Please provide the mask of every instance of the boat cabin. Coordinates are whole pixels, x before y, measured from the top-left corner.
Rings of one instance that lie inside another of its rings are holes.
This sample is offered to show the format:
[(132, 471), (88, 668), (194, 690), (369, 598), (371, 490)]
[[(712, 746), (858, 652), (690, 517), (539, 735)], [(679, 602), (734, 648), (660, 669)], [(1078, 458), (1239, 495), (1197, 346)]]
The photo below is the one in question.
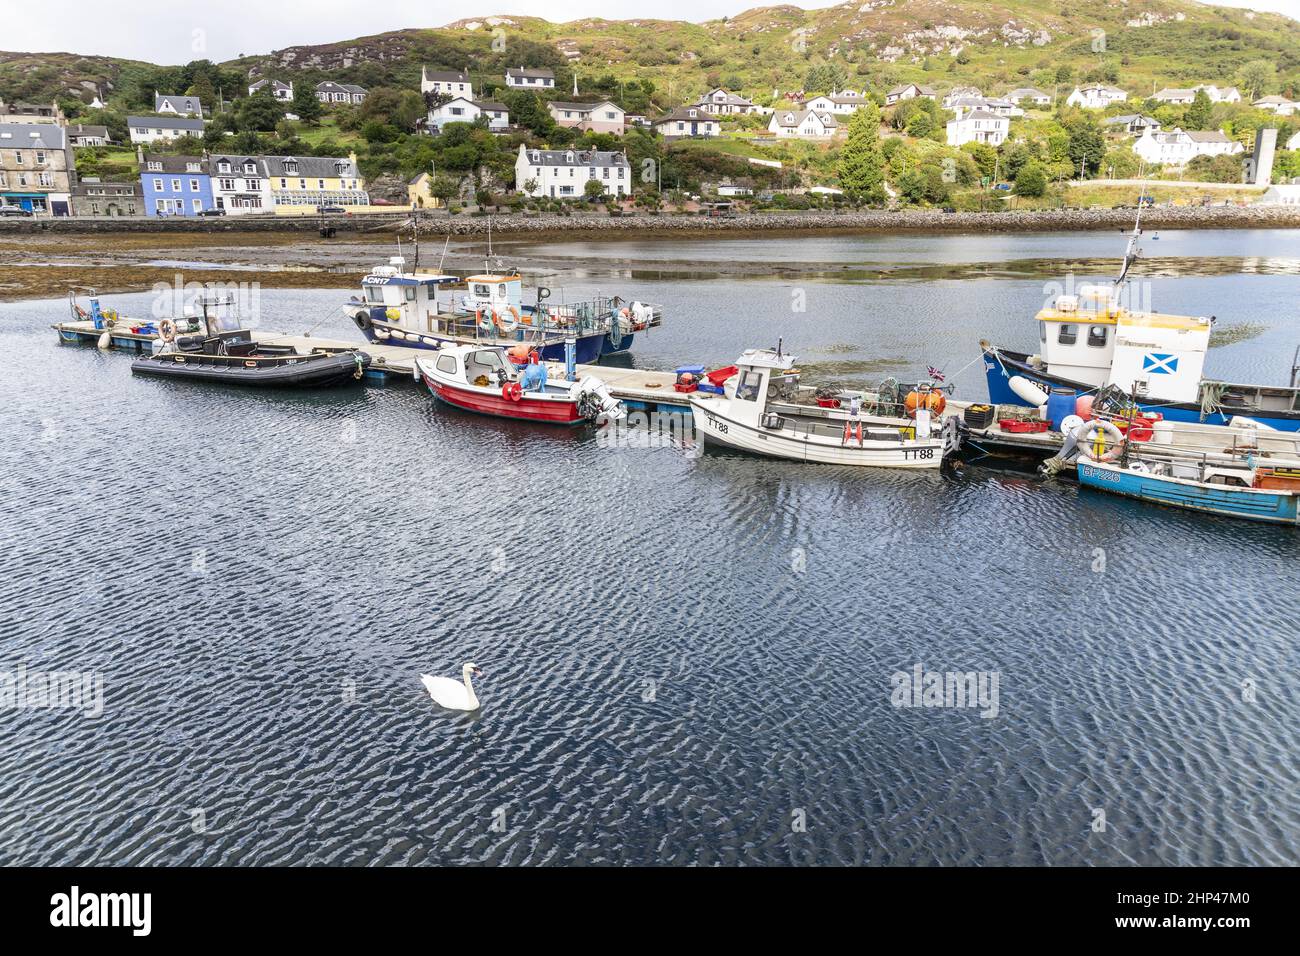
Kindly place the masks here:
[(796, 357), (771, 349), (747, 349), (736, 362), (738, 370), (733, 380), (729, 380), (727, 397), (735, 400), (732, 406), (734, 417), (745, 424), (758, 425), (766, 409), (770, 394), (777, 390), (785, 391), (786, 387), (797, 384), (799, 373), (794, 365)]
[(402, 256), (393, 256), (387, 265), (376, 267), (362, 279), (362, 300), (372, 318), (398, 325), (413, 331), (431, 332), (435, 330), (435, 318), (440, 311), (436, 295), (438, 288), (458, 283), (460, 279), (454, 276), (404, 272), (405, 260)]
[(494, 314), (501, 317), (512, 310), (517, 321), (522, 312), (522, 277), (517, 274), (507, 275), (483, 274), (468, 277), (465, 281), (468, 290), (461, 298), (461, 306), (464, 311), (472, 313)]
[(1184, 402), (1198, 399), (1202, 371), (1212, 326), (1213, 318), (1130, 311), (1115, 302), (1113, 285), (1081, 285), (1077, 295), (1059, 295), (1051, 306), (1038, 312), (1040, 351), (1048, 373), (1093, 386), (1115, 385), (1126, 392), (1135, 391), (1139, 398)]
[(498, 386), (512, 379), (512, 374), (505, 362), (500, 348), (462, 349), (451, 348), (441, 352), (436, 361), (437, 370), (446, 375), (460, 378), (467, 384), (483, 387)]

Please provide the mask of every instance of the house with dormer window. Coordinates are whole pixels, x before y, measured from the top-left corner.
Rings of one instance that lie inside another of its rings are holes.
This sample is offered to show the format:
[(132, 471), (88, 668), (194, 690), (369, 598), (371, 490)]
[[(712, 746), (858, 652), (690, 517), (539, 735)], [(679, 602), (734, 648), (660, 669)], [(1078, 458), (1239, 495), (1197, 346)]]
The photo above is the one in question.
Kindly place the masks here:
[(299, 214), (312, 212), (321, 206), (357, 207), (370, 205), (354, 152), (346, 158), (302, 156), (267, 156), (258, 158), (266, 177), (270, 208), (278, 214)]
[(769, 122), (769, 131), (780, 138), (828, 139), (836, 135), (843, 128), (833, 114), (815, 110), (777, 110)]
[(561, 199), (580, 199), (586, 195), (586, 184), (590, 181), (600, 182), (606, 195), (620, 198), (632, 195), (632, 178), (630, 164), (624, 152), (589, 150), (551, 150), (529, 149), (521, 143), (516, 162), (516, 190), (532, 197), (547, 197)]
[(223, 154), (209, 156), (208, 165), (215, 207), (224, 210), (227, 215), (238, 215), (268, 211), (272, 205), (269, 180), (260, 157)]
[(703, 137), (705, 138), (720, 136), (720, 123), (710, 114), (699, 106), (685, 106), (652, 121), (653, 130), (668, 138)]
[(292, 101), (294, 95), (292, 82), (287, 84), (275, 79), (263, 79), (255, 82), (248, 87), (248, 93), (251, 97), (269, 84), (272, 96), (279, 102), (287, 103)]
[(154, 103), (154, 112), (163, 115), (194, 117), (203, 117), (203, 107), (198, 97), (194, 96), (162, 94), (155, 92)]

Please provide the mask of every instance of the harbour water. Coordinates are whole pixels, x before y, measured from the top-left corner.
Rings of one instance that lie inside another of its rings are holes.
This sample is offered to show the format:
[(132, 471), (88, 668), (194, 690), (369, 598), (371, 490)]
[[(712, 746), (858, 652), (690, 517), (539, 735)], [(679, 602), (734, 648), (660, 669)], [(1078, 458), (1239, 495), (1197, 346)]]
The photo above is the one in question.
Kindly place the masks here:
[[(0, 674), (90, 674), (102, 681), (102, 708), (0, 707), (0, 864), (636, 863), (651, 864), (1295, 864), (1299, 834), (1295, 531), (1154, 508), (1013, 471), (968, 466), (953, 475), (853, 471), (662, 447), (469, 417), (440, 407), (408, 384), (269, 394), (132, 378), (126, 356), (59, 344), (48, 325), (67, 316), (59, 288), (50, 300), (0, 303), (0, 488)], [(666, 326), (637, 341), (632, 361), (641, 367), (729, 363), (743, 347), (785, 341), (810, 378), (908, 381), (933, 364), (955, 376), (959, 398), (983, 396), (978, 340), (1033, 349), (1032, 315), (1071, 262), (1119, 255), (1120, 238), (1108, 236), (892, 237), (537, 244), (539, 254), (584, 260), (545, 279), (557, 298), (612, 291), (665, 304)], [(1206, 374), (1283, 383), (1300, 336), (1300, 268), (1283, 258), (1291, 233), (1164, 233), (1146, 249), (1166, 263), (1148, 291), (1157, 310), (1211, 314), (1246, 331), (1211, 355)], [(897, 685), (919, 665), (926, 672), (980, 672), (997, 680), (994, 706), (899, 707)], [(342, 299), (339, 290), (260, 290), (258, 324), (299, 333)], [(417, 675), (456, 675), (466, 659), (483, 667), (480, 714), (437, 711)], [(816, 260), (893, 275), (782, 274), (781, 263)], [(755, 263), (751, 272), (664, 278), (705, 260)], [(1202, 263), (1252, 255), (1268, 266), (1225, 274)], [(150, 295), (105, 297), (128, 314), (147, 314)], [(322, 323), (319, 334), (361, 340), (341, 315)], [(924, 264), (955, 270), (962, 278), (911, 277)]]

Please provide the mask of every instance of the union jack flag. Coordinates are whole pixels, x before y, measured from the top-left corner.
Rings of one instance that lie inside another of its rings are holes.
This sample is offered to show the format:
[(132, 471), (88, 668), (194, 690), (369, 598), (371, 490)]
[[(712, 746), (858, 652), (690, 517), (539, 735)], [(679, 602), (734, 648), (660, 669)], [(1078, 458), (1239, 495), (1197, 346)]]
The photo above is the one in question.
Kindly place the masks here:
[(930, 365), (928, 368), (928, 376), (934, 381), (939, 382), (943, 382), (945, 378), (944, 374), (939, 370)]

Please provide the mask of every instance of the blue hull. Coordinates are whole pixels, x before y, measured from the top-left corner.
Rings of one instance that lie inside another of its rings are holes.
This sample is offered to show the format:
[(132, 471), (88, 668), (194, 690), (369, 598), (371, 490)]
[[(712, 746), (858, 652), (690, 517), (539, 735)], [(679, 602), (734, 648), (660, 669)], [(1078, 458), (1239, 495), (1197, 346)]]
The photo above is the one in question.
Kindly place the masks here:
[[(421, 350), (435, 351), (444, 344), (473, 344), (474, 339), (460, 339), (420, 332), (418, 339), (401, 339), (376, 336), (374, 326), (363, 331), (367, 339), (372, 344), (397, 346)], [(593, 334), (576, 338), (576, 359), (577, 364), (595, 364), (603, 353), (603, 346), (607, 337), (603, 334)], [(538, 350), (542, 360), (563, 363), (566, 359), (563, 341), (544, 345)], [(520, 332), (517, 341), (524, 342), (523, 333)]]
[(615, 346), (610, 335), (606, 334), (601, 341), (601, 355), (619, 354), (629, 351), (633, 343), (635, 333), (630, 333), (622, 336), (619, 344)]
[(1297, 525), (1297, 495), (1182, 482), (1157, 476), (1124, 470), (1103, 469), (1081, 462), (1077, 469), (1080, 484), (1094, 489), (1179, 508), (1264, 522)]
[[(1005, 358), (1003, 363), (986, 353), (983, 357), (990, 401), (994, 404), (1029, 406), (1010, 389), (1009, 380), (1012, 375), (1023, 377), (1050, 393), (1052, 386), (1072, 388), (1081, 393), (1096, 391), (1094, 387), (1034, 371)], [(1300, 414), (1289, 417), (1276, 417), (1255, 412), (1247, 408), (1236, 409), (1227, 413), (1217, 412), (1203, 414), (1199, 406), (1189, 403), (1138, 402), (1140, 410), (1161, 413), (1166, 420), (1214, 425), (1227, 425), (1234, 416), (1246, 416), (1271, 428), (1283, 431), (1300, 431)]]

